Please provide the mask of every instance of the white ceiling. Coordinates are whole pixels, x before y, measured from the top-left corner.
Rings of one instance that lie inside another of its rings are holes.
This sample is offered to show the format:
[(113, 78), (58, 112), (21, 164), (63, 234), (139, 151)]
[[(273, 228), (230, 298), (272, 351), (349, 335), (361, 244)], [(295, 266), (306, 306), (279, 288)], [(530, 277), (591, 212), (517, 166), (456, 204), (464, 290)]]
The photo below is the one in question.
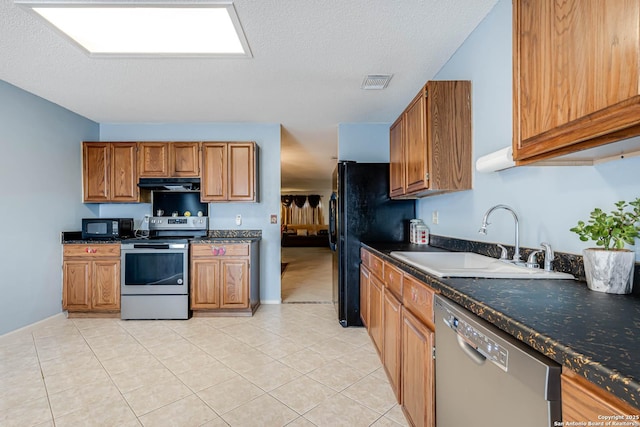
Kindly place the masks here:
[[(370, 122), (392, 122), (427, 80), (435, 75), (495, 4), (496, 0), (235, 0), (234, 4), (252, 52), (253, 59), (117, 59), (91, 58), (11, 0), (0, 0), (0, 78), (99, 123), (134, 122), (265, 122), (282, 124), (282, 188), (289, 191), (327, 188), (337, 153), (337, 126), (341, 123)], [(366, 74), (394, 74), (388, 88), (381, 91), (366, 91), (359, 88)]]

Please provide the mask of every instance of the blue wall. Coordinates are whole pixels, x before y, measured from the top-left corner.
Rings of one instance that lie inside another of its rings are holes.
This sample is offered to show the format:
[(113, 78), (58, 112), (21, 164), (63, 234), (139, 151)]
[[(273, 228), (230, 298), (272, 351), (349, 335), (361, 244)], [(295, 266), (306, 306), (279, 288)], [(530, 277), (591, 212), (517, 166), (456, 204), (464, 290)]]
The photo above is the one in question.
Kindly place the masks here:
[[(491, 242), (503, 242), (513, 245), (513, 219), (505, 210), (495, 212), (486, 236), (477, 234), (484, 212), (493, 205), (503, 203), (512, 206), (520, 217), (521, 231), (521, 246), (538, 247), (540, 242), (549, 241), (555, 250), (579, 254), (583, 248), (595, 246), (592, 242), (584, 243), (568, 230), (581, 219), (586, 220), (594, 206), (610, 210), (618, 200), (631, 200), (640, 196), (640, 158), (636, 157), (604, 163), (596, 166), (548, 167), (540, 166), (518, 167), (495, 173), (474, 173), (473, 190), (421, 199), (417, 204), (418, 215), (424, 219), (434, 234)], [(474, 165), (476, 158), (512, 144), (512, 9), (510, 0), (501, 0), (434, 78), (439, 80), (455, 79), (472, 80), (473, 129)], [(431, 224), (433, 210), (439, 211), (439, 225)]]
[(0, 80), (0, 178), (2, 185), (0, 192), (0, 223), (3, 224), (0, 245), (0, 335), (43, 319), (61, 312), (62, 281), (60, 231), (79, 230), (81, 217), (95, 216), (90, 207), (82, 204), (81, 146), (82, 140), (97, 140), (99, 133), (98, 124)]
[[(281, 128), (279, 124), (221, 123), (180, 124), (100, 124), (100, 140), (106, 141), (255, 141), (258, 146), (258, 174), (257, 178), (259, 199), (259, 203), (209, 203), (210, 229), (262, 229), (262, 240), (260, 244), (260, 257), (261, 299), (263, 303), (277, 303), (281, 302), (280, 287), (280, 229), (278, 224), (269, 224), (269, 214), (280, 215), (280, 158)], [(117, 216), (129, 216), (139, 220), (146, 214), (151, 214), (151, 206), (147, 204), (102, 204), (98, 215), (104, 217)], [(234, 220), (237, 214), (242, 215), (242, 226), (236, 226)]]
[(389, 146), (389, 123), (343, 123), (338, 125), (338, 160), (350, 160), (365, 163), (389, 162), (390, 155)]

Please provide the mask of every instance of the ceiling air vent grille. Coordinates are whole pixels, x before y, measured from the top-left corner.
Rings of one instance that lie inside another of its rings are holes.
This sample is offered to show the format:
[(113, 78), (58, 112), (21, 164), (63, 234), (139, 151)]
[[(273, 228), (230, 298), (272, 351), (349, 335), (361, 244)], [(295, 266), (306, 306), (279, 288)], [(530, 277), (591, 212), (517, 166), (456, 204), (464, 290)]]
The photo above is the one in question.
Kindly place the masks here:
[(388, 85), (392, 77), (392, 74), (380, 74), (376, 75), (367, 75), (362, 82), (361, 89), (368, 90), (380, 90), (385, 89)]

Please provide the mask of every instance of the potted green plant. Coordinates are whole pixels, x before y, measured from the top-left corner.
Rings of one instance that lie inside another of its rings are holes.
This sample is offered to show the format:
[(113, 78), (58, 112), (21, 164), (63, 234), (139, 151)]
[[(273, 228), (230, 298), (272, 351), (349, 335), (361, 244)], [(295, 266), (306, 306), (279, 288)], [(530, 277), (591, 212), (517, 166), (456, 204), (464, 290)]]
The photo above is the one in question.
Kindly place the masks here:
[(632, 289), (635, 258), (635, 252), (625, 248), (625, 245), (634, 245), (636, 237), (640, 235), (640, 197), (630, 202), (622, 201), (615, 203), (616, 209), (607, 213), (596, 207), (591, 213), (588, 222), (578, 221), (578, 225), (569, 230), (577, 234), (582, 241), (594, 240), (598, 248), (583, 249), (583, 258), (586, 278), (589, 289), (601, 292), (620, 294), (630, 293)]

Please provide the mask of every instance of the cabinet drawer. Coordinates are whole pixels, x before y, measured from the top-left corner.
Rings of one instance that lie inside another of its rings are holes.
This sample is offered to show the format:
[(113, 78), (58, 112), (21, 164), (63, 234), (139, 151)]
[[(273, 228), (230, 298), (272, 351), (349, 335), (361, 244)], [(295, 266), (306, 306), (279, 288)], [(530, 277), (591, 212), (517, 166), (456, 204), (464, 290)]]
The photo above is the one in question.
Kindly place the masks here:
[(113, 258), (116, 257), (120, 258), (120, 244), (63, 244), (63, 257), (90, 257), (94, 258), (109, 257)]
[(387, 288), (398, 298), (402, 298), (403, 273), (389, 263), (385, 263), (384, 268), (384, 281)]
[(369, 256), (370, 266), (370, 271), (381, 280), (385, 279), (384, 278), (384, 263), (381, 259), (374, 255), (370, 254)]
[(402, 298), (404, 306), (415, 316), (429, 325), (434, 325), (433, 302), (434, 292), (431, 288), (407, 275), (404, 275), (403, 284), (403, 289)]
[(221, 243), (219, 244), (193, 244), (191, 247), (192, 253), (191, 251), (192, 257), (230, 256), (249, 256), (249, 244), (237, 244)]
[(362, 264), (369, 269), (370, 269), (370, 254), (366, 249), (362, 248), (360, 250), (360, 256)]

